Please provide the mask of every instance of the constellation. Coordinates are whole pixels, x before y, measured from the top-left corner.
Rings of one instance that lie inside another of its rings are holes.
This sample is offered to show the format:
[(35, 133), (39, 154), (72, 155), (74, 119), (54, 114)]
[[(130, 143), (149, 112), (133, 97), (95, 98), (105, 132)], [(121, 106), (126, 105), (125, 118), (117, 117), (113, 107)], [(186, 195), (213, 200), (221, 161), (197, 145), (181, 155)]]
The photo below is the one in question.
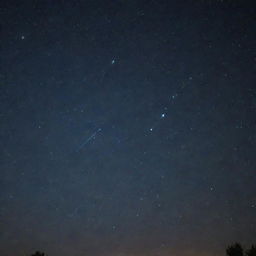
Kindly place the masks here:
[[(149, 129), (150, 132), (154, 132), (153, 131), (159, 124), (161, 119), (164, 119), (166, 116), (167, 115), (166, 112), (164, 112), (162, 113), (161, 113), (160, 117)], [(173, 104), (174, 100), (175, 102), (177, 97), (178, 97), (178, 93), (176, 93), (170, 96), (170, 100)], [(184, 82), (181, 88), (182, 90), (185, 87)], [(164, 110), (167, 111), (168, 108), (166, 107), (164, 107)]]
[[(159, 120), (155, 122), (153, 126), (150, 127), (152, 128), (148, 129), (152, 132), (158, 124), (159, 122)], [(166, 113), (162, 113), (160, 117), (160, 119), (162, 119), (166, 117)]]

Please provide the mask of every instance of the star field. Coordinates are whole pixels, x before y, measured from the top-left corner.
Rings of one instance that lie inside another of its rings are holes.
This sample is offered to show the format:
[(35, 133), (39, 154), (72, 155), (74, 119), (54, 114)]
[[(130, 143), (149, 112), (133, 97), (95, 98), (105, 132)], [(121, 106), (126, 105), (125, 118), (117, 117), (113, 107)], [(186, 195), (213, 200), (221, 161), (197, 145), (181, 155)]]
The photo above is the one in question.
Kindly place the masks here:
[(256, 236), (256, 148), (256, 92), (255, 81), (256, 67), (255, 50), (256, 40), (255, 5), (248, 1), (191, 1), (118, 1), (34, 1), (23, 3), (4, 1), (0, 8), (1, 32), (0, 109), (0, 140), (2, 151), (0, 159), (0, 254), (4, 256), (17, 255), (29, 255), (36, 250), (45, 251), (49, 255), (143, 256), (169, 256), (224, 255), (226, 246), (235, 241), (247, 244), (253, 243)]

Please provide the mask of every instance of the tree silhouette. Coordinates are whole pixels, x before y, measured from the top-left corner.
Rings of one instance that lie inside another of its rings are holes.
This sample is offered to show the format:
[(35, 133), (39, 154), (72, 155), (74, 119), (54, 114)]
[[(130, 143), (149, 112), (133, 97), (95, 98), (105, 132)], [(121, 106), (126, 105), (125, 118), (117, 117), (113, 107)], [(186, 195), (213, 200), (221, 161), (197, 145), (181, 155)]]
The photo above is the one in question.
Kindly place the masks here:
[(30, 256), (46, 256), (43, 252), (37, 251), (35, 253)]
[(236, 243), (230, 246), (226, 249), (226, 254), (229, 256), (243, 256), (243, 248), (240, 243)]
[(251, 248), (246, 251), (246, 255), (249, 256), (256, 256), (256, 245), (252, 245)]

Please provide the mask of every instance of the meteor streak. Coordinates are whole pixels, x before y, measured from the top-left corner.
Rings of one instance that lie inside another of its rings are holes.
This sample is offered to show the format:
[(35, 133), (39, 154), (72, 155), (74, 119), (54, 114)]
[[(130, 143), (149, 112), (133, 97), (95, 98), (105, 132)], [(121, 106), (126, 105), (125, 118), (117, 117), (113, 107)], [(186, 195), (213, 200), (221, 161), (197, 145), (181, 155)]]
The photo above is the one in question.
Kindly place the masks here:
[(83, 142), (82, 142), (76, 151), (77, 152), (79, 152), (86, 144), (90, 142), (90, 140), (92, 140), (97, 134), (97, 133), (101, 131), (101, 128), (98, 129), (90, 136)]

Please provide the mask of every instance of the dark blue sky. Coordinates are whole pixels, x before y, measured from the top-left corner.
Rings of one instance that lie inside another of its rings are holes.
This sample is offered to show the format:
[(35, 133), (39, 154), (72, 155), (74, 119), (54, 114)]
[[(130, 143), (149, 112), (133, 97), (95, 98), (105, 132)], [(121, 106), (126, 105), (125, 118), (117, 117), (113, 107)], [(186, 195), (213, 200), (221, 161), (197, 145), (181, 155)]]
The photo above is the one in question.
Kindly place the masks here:
[(86, 255), (103, 256), (160, 256), (175, 255), (179, 256), (224, 255), (226, 246), (236, 240), (248, 245), (256, 238), (256, 90), (255, 82), (256, 66), (256, 8), (252, 1), (211, 0), (199, 1), (133, 1), (91, 1), (3, 1), (0, 10), (1, 33), (0, 38), (1, 55), (0, 86), (0, 141), (1, 145), (0, 170), (0, 252), (1, 256), (28, 255), (36, 250), (44, 251), (50, 256)]

